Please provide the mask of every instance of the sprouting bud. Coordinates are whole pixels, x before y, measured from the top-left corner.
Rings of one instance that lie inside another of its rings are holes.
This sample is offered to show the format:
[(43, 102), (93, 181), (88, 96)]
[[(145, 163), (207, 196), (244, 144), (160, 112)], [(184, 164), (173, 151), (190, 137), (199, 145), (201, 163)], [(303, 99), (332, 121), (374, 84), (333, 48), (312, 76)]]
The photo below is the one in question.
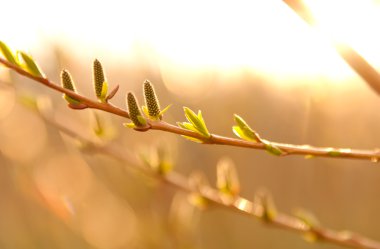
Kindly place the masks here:
[(235, 167), (233, 163), (230, 159), (226, 158), (224, 158), (219, 161), (217, 165), (217, 187), (221, 193), (225, 194), (229, 196), (234, 196), (238, 195), (240, 190), (240, 186), (238, 178)]
[[(63, 88), (76, 92), (75, 86), (73, 82), (72, 78), (70, 74), (67, 70), (62, 70), (61, 75), (61, 83)], [(66, 94), (63, 94), (64, 99), (65, 99), (71, 104), (77, 104), (81, 101), (75, 99), (70, 96)]]
[(108, 85), (106, 80), (104, 71), (102, 65), (99, 60), (95, 59), (93, 63), (93, 79), (95, 90), (96, 95), (99, 100), (103, 102), (106, 97), (107, 92), (108, 88)]
[(24, 52), (20, 51), (18, 53), (20, 57), (25, 64), (23, 65), (22, 66), (30, 73), (35, 76), (44, 78), (45, 76), (44, 74), (39, 67), (32, 57), (28, 54)]
[(270, 192), (269, 192), (265, 190), (260, 190), (255, 196), (255, 200), (253, 201), (257, 204), (261, 205), (262, 209), (261, 216), (264, 222), (270, 222), (272, 221), (276, 218), (277, 214), (277, 210), (271, 195)]
[(4, 42), (0, 41), (0, 53), (2, 53), (6, 60), (11, 63), (18, 66), (17, 59), (12, 51)]
[(209, 184), (205, 176), (202, 171), (195, 171), (190, 174), (190, 175), (188, 179), (189, 181), (189, 185), (193, 190), (194, 191), (189, 194), (188, 199), (190, 203), (202, 210), (206, 209), (208, 205), (209, 204), (207, 199), (202, 195), (202, 191), (204, 188), (209, 186)]
[(156, 119), (161, 119), (162, 117), (161, 113), (160, 112), (160, 107), (158, 99), (154, 90), (154, 88), (150, 81), (146, 80), (143, 84), (143, 89), (145, 101), (146, 106), (148, 111), (149, 117)]
[(127, 102), (129, 115), (131, 120), (135, 126), (140, 127), (144, 126), (146, 125), (146, 121), (143, 117), (140, 110), (137, 100), (134, 94), (130, 92), (127, 95)]
[(317, 242), (319, 238), (320, 240), (319, 234), (315, 232), (321, 224), (314, 214), (306, 210), (302, 209), (296, 209), (294, 213), (295, 217), (296, 217), (308, 227), (308, 228), (307, 232), (303, 236), (306, 241), (311, 242)]

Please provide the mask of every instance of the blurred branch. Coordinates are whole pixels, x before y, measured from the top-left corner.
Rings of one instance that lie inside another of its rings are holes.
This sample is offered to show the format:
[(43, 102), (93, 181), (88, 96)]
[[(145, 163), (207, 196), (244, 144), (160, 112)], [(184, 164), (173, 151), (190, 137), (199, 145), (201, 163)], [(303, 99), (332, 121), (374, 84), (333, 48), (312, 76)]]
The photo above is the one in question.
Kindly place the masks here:
[(185, 176), (175, 172), (169, 172), (165, 174), (158, 173), (146, 167), (141, 166), (138, 161), (124, 150), (119, 150), (115, 147), (105, 146), (101, 146), (93, 142), (89, 139), (57, 122), (45, 117), (41, 115), (45, 121), (67, 135), (84, 143), (88, 148), (92, 148), (95, 151), (111, 157), (125, 164), (130, 168), (169, 185), (180, 190), (190, 193), (196, 193), (210, 203), (226, 209), (230, 211), (251, 217), (256, 217), (265, 222), (265, 224), (275, 227), (288, 230), (305, 235), (311, 235), (315, 238), (314, 241), (323, 241), (348, 247), (357, 248), (380, 249), (380, 243), (372, 240), (361, 235), (347, 231), (338, 231), (317, 225), (315, 226), (300, 218), (277, 212), (272, 216), (268, 218), (265, 214), (270, 211), (264, 202), (252, 201), (239, 196), (234, 196), (232, 199), (226, 200), (221, 192), (215, 189), (205, 185), (201, 186), (193, 186)]
[[(334, 47), (336, 51), (341, 57), (376, 93), (380, 95), (380, 76), (376, 69), (369, 64), (363, 57), (350, 46), (348, 44), (341, 42), (332, 41)], [(311, 13), (310, 9), (306, 5), (302, 0), (283, 0), (298, 16), (312, 27), (315, 25), (315, 20)]]
[[(366, 150), (360, 150), (344, 148), (318, 147), (307, 145), (296, 145), (273, 142), (269, 142), (271, 146), (274, 146), (281, 150), (281, 156), (296, 155), (336, 158), (342, 158), (361, 159), (376, 162), (380, 160), (380, 149)], [(136, 128), (137, 131), (159, 130), (197, 139), (206, 144), (211, 144), (224, 145), (263, 150), (268, 150), (268, 143), (251, 141), (222, 136), (216, 134), (212, 134), (206, 139), (199, 133), (173, 125), (161, 120), (147, 120), (147, 128), (142, 129)], [(91, 108), (100, 110), (130, 119), (128, 112), (107, 102), (99, 102), (88, 98), (82, 95), (62, 87), (46, 78), (35, 76), (18, 66), (13, 64), (2, 58), (0, 58), (0, 63), (22, 75), (56, 91), (60, 92), (80, 101), (84, 108)]]

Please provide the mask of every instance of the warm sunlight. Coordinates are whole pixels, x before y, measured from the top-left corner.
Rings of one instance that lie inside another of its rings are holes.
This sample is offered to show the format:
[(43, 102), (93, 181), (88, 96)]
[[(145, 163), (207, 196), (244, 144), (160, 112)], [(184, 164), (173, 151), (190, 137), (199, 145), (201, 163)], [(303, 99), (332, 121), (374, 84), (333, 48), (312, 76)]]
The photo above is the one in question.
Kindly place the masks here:
[[(53, 41), (76, 47), (78, 51), (92, 54), (107, 53), (111, 52), (119, 57), (130, 53), (137, 44), (141, 48), (154, 52), (156, 59), (166, 63), (199, 68), (211, 67), (224, 69), (249, 68), (263, 72), (281, 75), (326, 75), (332, 77), (345, 77), (353, 74), (336, 54), (329, 42), (329, 37), (311, 29), (298, 18), (282, 1), (277, 0), (233, 1), (199, 1), (184, 2), (171, 0), (157, 1), (108, 1), (106, 5), (100, 2), (88, 2), (69, 0), (62, 4), (57, 5), (52, 1), (39, 0), (31, 1), (8, 1), (6, 9), (17, 9), (17, 22), (13, 11), (3, 11), (0, 20), (3, 24), (0, 37), (11, 45), (18, 47), (27, 47), (33, 50), (41, 40)], [(380, 37), (374, 34), (380, 19), (380, 7), (374, 0), (346, 1), (341, 0), (327, 1), (306, 0), (319, 22), (321, 32), (336, 38), (343, 39), (355, 48), (375, 65), (380, 65)], [(17, 8), (22, 4), (24, 8)]]

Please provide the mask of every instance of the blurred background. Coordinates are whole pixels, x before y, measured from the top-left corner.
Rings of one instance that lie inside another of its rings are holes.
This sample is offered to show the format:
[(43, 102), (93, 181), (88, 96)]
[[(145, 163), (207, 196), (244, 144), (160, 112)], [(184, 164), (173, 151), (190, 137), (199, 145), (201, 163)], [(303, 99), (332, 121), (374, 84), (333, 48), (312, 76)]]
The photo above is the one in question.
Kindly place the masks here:
[[(339, 0), (306, 0), (318, 21), (318, 29), (311, 29), (280, 0), (254, 1), (189, 1), (75, 1), (15, 0), (2, 2), (0, 38), (12, 48), (30, 52), (50, 79), (58, 83), (60, 71), (65, 68), (71, 72), (80, 93), (95, 98), (91, 83), (91, 64), (96, 57), (104, 64), (110, 87), (120, 84), (120, 90), (111, 102), (125, 109), (125, 92), (134, 91), (142, 104), (142, 82), (147, 78), (154, 84), (162, 105), (174, 104), (164, 118), (171, 123), (185, 120), (182, 106), (201, 110), (210, 132), (232, 137), (233, 113), (239, 114), (265, 139), (278, 142), (334, 147), (372, 149), (380, 145), (380, 114), (377, 110), (380, 99), (338, 55), (330, 43), (332, 39), (347, 42), (380, 71), (380, 37), (376, 32), (380, 23), (380, 2), (376, 0)], [(130, 121), (104, 113), (89, 110), (77, 111), (69, 109), (60, 94), (0, 67), (0, 248), (273, 248), (339, 248), (329, 244), (309, 244), (296, 234), (268, 227), (260, 222), (224, 210), (210, 209), (201, 212), (187, 203), (186, 194), (130, 171), (126, 165), (86, 149), (85, 144), (71, 138), (46, 121), (33, 108), (37, 102), (44, 116), (102, 145), (116, 147), (137, 158), (163, 145), (170, 155), (176, 171), (188, 175), (195, 170), (203, 171), (211, 184), (215, 185), (215, 165), (223, 158), (230, 158), (235, 164), (241, 180), (242, 196), (252, 199), (257, 190), (264, 187), (271, 192), (279, 210), (290, 214), (296, 208), (302, 207), (314, 213), (324, 225), (340, 230), (349, 229), (379, 240), (380, 170), (375, 163), (357, 160), (292, 157), (278, 158), (261, 151), (221, 146), (199, 145), (172, 134), (156, 131), (141, 133), (122, 127), (122, 123)], [(98, 119), (104, 129), (97, 133)]]

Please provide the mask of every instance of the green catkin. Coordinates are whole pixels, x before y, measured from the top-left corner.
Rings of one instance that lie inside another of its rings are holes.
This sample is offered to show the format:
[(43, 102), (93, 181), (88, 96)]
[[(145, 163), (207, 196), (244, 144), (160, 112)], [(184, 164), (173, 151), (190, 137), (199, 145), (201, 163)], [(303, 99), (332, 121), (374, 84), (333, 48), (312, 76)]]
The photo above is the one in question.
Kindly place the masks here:
[(160, 114), (160, 107), (158, 99), (154, 90), (154, 88), (150, 81), (146, 80), (143, 84), (143, 87), (145, 102), (150, 117), (153, 117), (161, 119)]
[[(76, 89), (74, 83), (70, 74), (67, 70), (62, 70), (61, 75), (61, 83), (63, 88), (70, 90), (74, 92), (76, 92)], [(73, 98), (66, 94), (63, 94), (64, 98), (68, 101), (70, 102), (72, 101), (76, 102), (75, 101), (79, 102), (80, 101), (74, 98)]]
[(139, 121), (138, 116), (142, 116), (137, 100), (134, 94), (130, 92), (129, 92), (127, 96), (127, 102), (129, 115), (132, 122), (138, 127), (144, 126), (144, 124), (143, 124)]
[(99, 60), (95, 59), (93, 63), (93, 77), (95, 89), (96, 96), (99, 98), (101, 97), (102, 92), (102, 88), (105, 81), (105, 77), (104, 72), (102, 65)]
[(61, 75), (61, 83), (63, 88), (70, 90), (74, 92), (76, 92), (76, 91), (72, 78), (70, 74), (67, 70), (62, 70)]

